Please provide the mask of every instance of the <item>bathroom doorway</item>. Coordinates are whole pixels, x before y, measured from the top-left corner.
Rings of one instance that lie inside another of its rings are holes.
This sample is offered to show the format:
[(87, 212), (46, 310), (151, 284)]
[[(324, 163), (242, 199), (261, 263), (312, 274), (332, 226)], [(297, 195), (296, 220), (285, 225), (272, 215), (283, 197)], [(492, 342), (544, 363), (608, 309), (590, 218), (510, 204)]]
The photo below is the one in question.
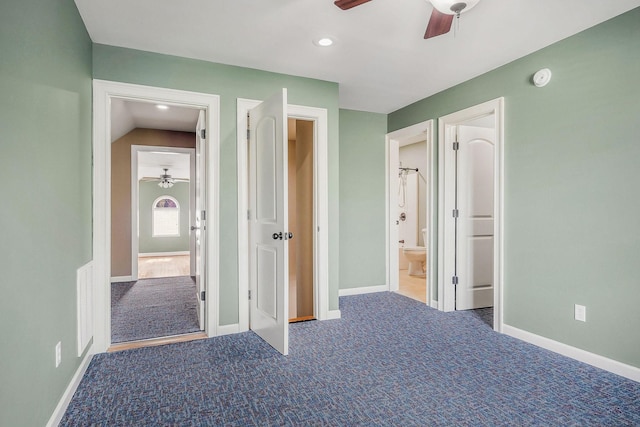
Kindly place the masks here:
[(289, 323), (315, 319), (314, 308), (314, 258), (313, 254), (314, 238), (313, 226), (314, 214), (314, 122), (295, 118), (288, 118), (288, 223), (289, 231), (293, 233), (294, 239), (289, 241), (289, 273)]
[(437, 292), (433, 267), (435, 263), (432, 238), (433, 220), (431, 213), (434, 179), (433, 181), (432, 120), (387, 134), (387, 269), (389, 290), (433, 306), (437, 305)]

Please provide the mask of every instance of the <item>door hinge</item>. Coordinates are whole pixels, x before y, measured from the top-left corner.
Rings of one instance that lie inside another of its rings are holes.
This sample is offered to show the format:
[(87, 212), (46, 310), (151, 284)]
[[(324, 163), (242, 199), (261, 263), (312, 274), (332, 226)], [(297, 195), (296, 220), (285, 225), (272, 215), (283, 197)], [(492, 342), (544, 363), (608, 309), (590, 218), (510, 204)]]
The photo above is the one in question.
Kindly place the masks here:
[(200, 293), (200, 297), (201, 301), (205, 301), (206, 299), (206, 291), (201, 291)]
[(453, 142), (453, 150), (455, 151), (459, 150), (459, 142), (455, 141), (457, 142)]
[(453, 285), (457, 285), (458, 283), (458, 276), (452, 276), (452, 283)]
[(458, 218), (459, 216), (459, 210), (457, 209), (453, 209), (452, 214), (453, 218)]
[(203, 210), (201, 212), (201, 220), (204, 220), (202, 221), (206, 220), (206, 212), (207, 211)]
[(206, 129), (201, 129), (201, 139), (206, 139)]
[(250, 210), (247, 210), (247, 220), (250, 220), (251, 219), (250, 214)]
[(248, 290), (248, 300), (251, 300), (251, 290)]
[(247, 141), (250, 141), (250, 129), (247, 129)]

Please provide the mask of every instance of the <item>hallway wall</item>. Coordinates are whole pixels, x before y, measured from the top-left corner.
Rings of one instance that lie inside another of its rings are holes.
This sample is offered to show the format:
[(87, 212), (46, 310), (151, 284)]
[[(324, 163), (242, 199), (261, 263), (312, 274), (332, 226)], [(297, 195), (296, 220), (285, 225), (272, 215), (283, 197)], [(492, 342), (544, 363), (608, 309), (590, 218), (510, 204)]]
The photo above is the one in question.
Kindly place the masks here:
[[(91, 164), (91, 42), (73, 0), (3, 0), (0, 9), (0, 138), (2, 149), (0, 157), (0, 175), (3, 209), (0, 219), (0, 268), (2, 272), (0, 306), (0, 426), (44, 426), (82, 360), (77, 355), (76, 330), (76, 270), (92, 259)], [(62, 345), (62, 363), (55, 369), (55, 344), (60, 341)]]
[[(159, 187), (157, 182), (139, 182), (139, 254), (169, 252), (189, 252), (190, 248), (190, 182), (177, 182), (170, 188), (166, 189)], [(153, 201), (162, 196), (169, 196), (173, 197), (178, 201), (180, 209), (180, 236), (171, 236), (153, 237)]]
[(387, 132), (387, 115), (383, 114), (340, 109), (340, 221), (341, 225), (340, 242), (340, 289), (386, 285), (385, 246), (385, 136)]

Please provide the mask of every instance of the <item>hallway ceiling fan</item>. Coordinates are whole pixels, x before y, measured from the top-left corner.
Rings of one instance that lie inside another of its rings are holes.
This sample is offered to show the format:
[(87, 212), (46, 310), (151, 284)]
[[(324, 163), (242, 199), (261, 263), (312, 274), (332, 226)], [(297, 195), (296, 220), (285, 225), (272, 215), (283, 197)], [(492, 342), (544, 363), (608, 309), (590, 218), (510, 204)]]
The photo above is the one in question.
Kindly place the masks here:
[(169, 188), (173, 186), (177, 182), (189, 182), (189, 179), (178, 178), (174, 178), (168, 174), (168, 168), (163, 168), (164, 173), (157, 177), (144, 177), (140, 179), (140, 181), (147, 182), (158, 182), (158, 185), (163, 188)]
[[(461, 13), (469, 10), (475, 6), (480, 0), (428, 0), (433, 6), (433, 10), (428, 23), (424, 38), (427, 39), (448, 33), (452, 26), (454, 17), (459, 18)], [(372, 0), (336, 0), (334, 4), (343, 10), (347, 10), (371, 1)]]

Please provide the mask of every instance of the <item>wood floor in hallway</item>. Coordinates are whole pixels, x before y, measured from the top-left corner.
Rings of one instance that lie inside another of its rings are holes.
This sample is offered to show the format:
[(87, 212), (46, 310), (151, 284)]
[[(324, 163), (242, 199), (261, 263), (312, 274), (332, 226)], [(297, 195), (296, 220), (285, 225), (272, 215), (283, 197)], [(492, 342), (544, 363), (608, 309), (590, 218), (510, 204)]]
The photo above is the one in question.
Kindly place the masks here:
[(176, 256), (162, 256), (138, 257), (138, 279), (167, 277), (186, 276), (190, 275), (190, 255), (178, 255)]

